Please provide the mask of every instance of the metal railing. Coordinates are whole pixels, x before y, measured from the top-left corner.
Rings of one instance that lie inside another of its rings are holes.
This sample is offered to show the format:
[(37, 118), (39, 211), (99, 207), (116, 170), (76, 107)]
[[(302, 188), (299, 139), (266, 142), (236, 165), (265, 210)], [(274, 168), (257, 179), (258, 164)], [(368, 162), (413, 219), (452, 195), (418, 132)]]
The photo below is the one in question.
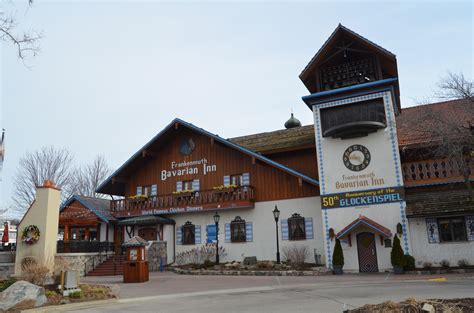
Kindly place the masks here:
[(97, 252), (101, 253), (106, 252), (114, 252), (114, 243), (105, 241), (104, 242), (96, 241), (74, 241), (76, 240), (65, 241), (61, 240), (57, 242), (57, 253), (92, 253)]

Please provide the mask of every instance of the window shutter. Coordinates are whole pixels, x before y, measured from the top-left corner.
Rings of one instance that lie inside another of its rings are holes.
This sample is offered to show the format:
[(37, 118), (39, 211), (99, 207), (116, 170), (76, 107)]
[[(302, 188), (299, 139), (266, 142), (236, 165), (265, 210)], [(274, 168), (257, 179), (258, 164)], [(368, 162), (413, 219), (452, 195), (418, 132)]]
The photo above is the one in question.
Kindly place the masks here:
[(282, 240), (289, 240), (288, 229), (288, 220), (286, 219), (282, 219), (281, 222), (281, 232)]
[(155, 184), (151, 186), (151, 194), (149, 195), (153, 196), (157, 196), (157, 185)]
[(201, 225), (195, 225), (195, 244), (201, 244)]
[(207, 225), (206, 227), (207, 239), (206, 243), (212, 243), (216, 242), (216, 226), (214, 225)]
[(200, 183), (199, 179), (194, 179), (192, 185), (193, 191), (199, 191), (200, 189)]
[(247, 222), (245, 226), (246, 226), (246, 242), (252, 242), (253, 240), (253, 226), (251, 222)]
[(181, 245), (182, 243), (182, 227), (177, 227), (176, 230), (176, 243), (177, 245)]
[(250, 173), (243, 173), (242, 176), (243, 186), (249, 186), (250, 184)]
[(305, 225), (306, 239), (314, 239), (313, 228), (313, 219), (311, 218), (305, 218)]
[(466, 227), (467, 239), (470, 241), (474, 241), (474, 215), (472, 216), (466, 216), (465, 221)]
[(176, 184), (176, 191), (178, 192), (182, 191), (182, 186), (183, 188), (182, 183), (182, 181), (177, 181)]
[(230, 223), (226, 223), (225, 226), (225, 242), (231, 242), (231, 230)]
[(229, 186), (230, 184), (230, 177), (229, 175), (225, 175), (223, 181), (224, 186)]
[(142, 186), (137, 186), (136, 193), (136, 195), (142, 195)]
[(439, 235), (437, 219), (435, 218), (428, 218), (426, 219), (426, 223), (428, 238), (428, 242), (431, 243), (439, 243)]

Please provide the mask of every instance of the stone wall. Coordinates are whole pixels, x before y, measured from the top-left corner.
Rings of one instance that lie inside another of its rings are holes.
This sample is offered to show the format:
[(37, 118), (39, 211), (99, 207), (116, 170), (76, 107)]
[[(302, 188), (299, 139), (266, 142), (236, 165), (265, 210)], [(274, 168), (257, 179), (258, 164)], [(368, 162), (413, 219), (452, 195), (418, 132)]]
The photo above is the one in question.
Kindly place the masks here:
[(93, 268), (93, 263), (96, 265), (105, 260), (109, 256), (113, 254), (113, 252), (110, 252), (107, 254), (102, 253), (100, 256), (99, 253), (56, 253), (55, 260), (56, 264), (61, 264), (63, 259), (68, 263), (71, 270), (79, 271), (80, 276), (85, 276), (85, 271), (90, 272)]
[(153, 241), (146, 247), (149, 270), (151, 272), (155, 272), (159, 271), (160, 265), (160, 258), (162, 258), (163, 266), (167, 264), (167, 242)]
[(14, 272), (15, 263), (0, 263), (0, 281), (3, 280), (8, 279)]

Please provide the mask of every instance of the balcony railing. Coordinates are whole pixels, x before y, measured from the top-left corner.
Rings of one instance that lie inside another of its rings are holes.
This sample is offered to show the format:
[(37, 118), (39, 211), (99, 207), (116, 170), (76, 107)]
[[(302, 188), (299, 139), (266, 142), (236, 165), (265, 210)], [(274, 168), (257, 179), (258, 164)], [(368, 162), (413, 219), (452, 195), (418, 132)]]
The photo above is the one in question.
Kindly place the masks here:
[(114, 251), (114, 242), (85, 241), (73, 240), (68, 241), (64, 241), (60, 240), (61, 241), (57, 241), (57, 253), (82, 253), (105, 252), (110, 252)]
[[(462, 172), (467, 169), (461, 169), (458, 163), (448, 159), (439, 159), (437, 160), (429, 160), (410, 162), (404, 162), (402, 165), (403, 176), (405, 184), (409, 186), (412, 185), (445, 182), (463, 181), (463, 177)], [(474, 163), (471, 162), (470, 166), (467, 170), (469, 171), (471, 178), (474, 174)]]
[(253, 203), (254, 199), (254, 188), (250, 186), (243, 186), (243, 187), (223, 189), (221, 190), (204, 190), (186, 193), (152, 196), (145, 199), (129, 199), (111, 200), (111, 211), (118, 213), (126, 211), (135, 211), (157, 209), (164, 209), (186, 207), (196, 207), (210, 205), (220, 205), (224, 208), (223, 204), (242, 203)]

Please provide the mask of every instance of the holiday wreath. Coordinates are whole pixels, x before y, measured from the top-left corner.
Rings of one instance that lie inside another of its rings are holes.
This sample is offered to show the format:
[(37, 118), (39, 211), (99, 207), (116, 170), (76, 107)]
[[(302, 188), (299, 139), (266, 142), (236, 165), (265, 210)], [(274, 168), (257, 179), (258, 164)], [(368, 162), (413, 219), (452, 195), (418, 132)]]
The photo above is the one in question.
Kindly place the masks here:
[(33, 225), (28, 225), (30, 226), (25, 227), (22, 233), (22, 241), (27, 244), (33, 244), (37, 242), (39, 240), (40, 236), (40, 232), (37, 226)]

